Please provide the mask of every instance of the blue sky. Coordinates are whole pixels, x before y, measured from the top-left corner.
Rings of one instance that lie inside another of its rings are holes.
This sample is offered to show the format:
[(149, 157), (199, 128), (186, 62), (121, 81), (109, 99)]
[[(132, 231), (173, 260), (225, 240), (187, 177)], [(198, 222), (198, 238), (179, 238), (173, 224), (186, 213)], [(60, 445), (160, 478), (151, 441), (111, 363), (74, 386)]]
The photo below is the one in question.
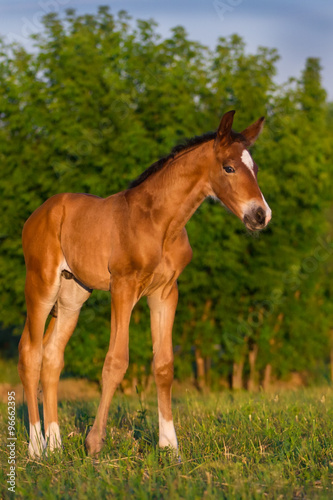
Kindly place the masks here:
[(289, 76), (299, 76), (307, 57), (320, 57), (323, 68), (323, 83), (332, 101), (333, 97), (333, 0), (182, 0), (125, 0), (121, 1), (89, 0), (0, 0), (0, 34), (10, 40), (17, 40), (29, 47), (28, 34), (40, 30), (40, 20), (42, 15), (51, 11), (63, 12), (68, 8), (74, 8), (80, 13), (94, 13), (99, 5), (109, 5), (113, 14), (124, 8), (134, 18), (148, 19), (153, 18), (159, 23), (158, 30), (163, 36), (168, 36), (171, 27), (181, 25), (185, 27), (191, 39), (199, 41), (213, 48), (219, 36), (227, 36), (233, 33), (239, 34), (246, 42), (248, 51), (255, 51), (258, 46), (275, 47), (282, 58), (278, 64), (277, 82), (286, 81)]

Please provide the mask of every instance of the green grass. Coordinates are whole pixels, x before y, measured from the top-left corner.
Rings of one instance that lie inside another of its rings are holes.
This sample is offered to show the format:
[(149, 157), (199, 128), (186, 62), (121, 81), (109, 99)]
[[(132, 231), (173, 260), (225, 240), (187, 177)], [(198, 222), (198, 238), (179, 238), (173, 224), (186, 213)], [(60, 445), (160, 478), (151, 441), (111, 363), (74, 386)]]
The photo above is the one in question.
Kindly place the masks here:
[[(87, 457), (84, 448), (85, 429), (92, 423), (97, 407), (97, 402), (63, 402), (59, 405), (63, 450), (39, 462), (27, 458), (26, 407), (17, 406), (16, 485), (16, 498), (54, 498), (69, 499), (84, 498), (185, 499), (259, 499), (263, 498), (282, 499), (302, 498), (317, 499), (333, 498), (333, 391), (326, 388), (276, 394), (223, 393), (204, 396), (187, 393), (174, 399), (174, 415), (180, 448), (181, 462), (168, 450), (160, 450), (157, 445), (158, 437), (156, 404), (154, 400), (143, 403), (136, 397), (127, 398), (118, 395), (113, 402), (109, 420), (107, 442), (98, 461)], [(7, 451), (1, 448), (1, 499), (13, 496), (6, 489)], [(6, 405), (1, 405), (2, 424), (6, 423)], [(2, 443), (6, 442), (6, 426), (2, 425)]]
[(20, 380), (17, 367), (18, 361), (15, 359), (4, 359), (0, 357), (0, 384), (4, 383), (13, 385), (21, 383), (20, 382)]

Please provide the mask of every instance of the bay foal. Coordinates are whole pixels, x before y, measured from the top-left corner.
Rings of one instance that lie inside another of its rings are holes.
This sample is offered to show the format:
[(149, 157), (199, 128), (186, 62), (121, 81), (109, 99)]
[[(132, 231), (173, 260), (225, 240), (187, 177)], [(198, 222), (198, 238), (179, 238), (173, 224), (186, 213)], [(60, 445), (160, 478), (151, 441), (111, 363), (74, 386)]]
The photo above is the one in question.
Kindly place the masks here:
[[(194, 138), (184, 146), (175, 148), (170, 155), (152, 165), (126, 190), (105, 199), (85, 194), (58, 194), (49, 199), (30, 216), (23, 229), (23, 246), (27, 271), (25, 291), (27, 308), (27, 317), (19, 348), (19, 372), (25, 392), (29, 411), (30, 433), (29, 451), (31, 456), (40, 456), (47, 445), (52, 450), (61, 446), (57, 409), (57, 393), (59, 378), (64, 362), (64, 349), (75, 328), (81, 307), (95, 288), (111, 292), (111, 338), (102, 373), (102, 395), (94, 424), (86, 440), (87, 451), (96, 455), (101, 449), (105, 437), (108, 412), (112, 398), (128, 367), (129, 322), (133, 307), (142, 296), (147, 296), (150, 310), (154, 360), (154, 373), (157, 387), (159, 420), (159, 446), (177, 448), (177, 440), (171, 412), (171, 388), (173, 377), (172, 327), (178, 298), (177, 278), (191, 259), (192, 253), (185, 228), (186, 223), (208, 195), (217, 198), (241, 219), (249, 230), (264, 229), (271, 217), (271, 212), (257, 184), (257, 168), (248, 151), (261, 131), (264, 119), (260, 119), (239, 134), (232, 131), (234, 111), (229, 111), (222, 118), (217, 132)], [(37, 389), (40, 378), (42, 382), (45, 438), (42, 432), (37, 400)], [(54, 314), (44, 335), (45, 324), (50, 311)]]

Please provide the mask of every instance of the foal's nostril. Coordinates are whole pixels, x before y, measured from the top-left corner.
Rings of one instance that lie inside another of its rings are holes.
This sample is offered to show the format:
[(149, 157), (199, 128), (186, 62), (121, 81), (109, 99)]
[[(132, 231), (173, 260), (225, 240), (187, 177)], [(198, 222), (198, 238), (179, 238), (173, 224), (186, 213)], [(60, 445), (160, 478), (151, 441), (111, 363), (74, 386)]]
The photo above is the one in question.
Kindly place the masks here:
[(260, 207), (256, 210), (255, 215), (255, 220), (256, 220), (258, 224), (263, 225), (265, 222), (265, 214), (264, 210)]

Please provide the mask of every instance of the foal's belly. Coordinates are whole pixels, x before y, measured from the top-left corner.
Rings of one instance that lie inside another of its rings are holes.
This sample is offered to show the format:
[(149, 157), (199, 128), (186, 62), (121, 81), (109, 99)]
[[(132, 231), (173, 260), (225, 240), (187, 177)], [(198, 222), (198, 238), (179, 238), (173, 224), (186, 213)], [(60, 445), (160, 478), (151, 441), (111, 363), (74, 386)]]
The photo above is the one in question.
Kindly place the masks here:
[(89, 288), (107, 291), (110, 290), (110, 274), (108, 270), (108, 265), (107, 260), (93, 245), (71, 245), (71, 249), (67, 249), (65, 243), (63, 251), (66, 262), (68, 266), (68, 270), (82, 283)]

